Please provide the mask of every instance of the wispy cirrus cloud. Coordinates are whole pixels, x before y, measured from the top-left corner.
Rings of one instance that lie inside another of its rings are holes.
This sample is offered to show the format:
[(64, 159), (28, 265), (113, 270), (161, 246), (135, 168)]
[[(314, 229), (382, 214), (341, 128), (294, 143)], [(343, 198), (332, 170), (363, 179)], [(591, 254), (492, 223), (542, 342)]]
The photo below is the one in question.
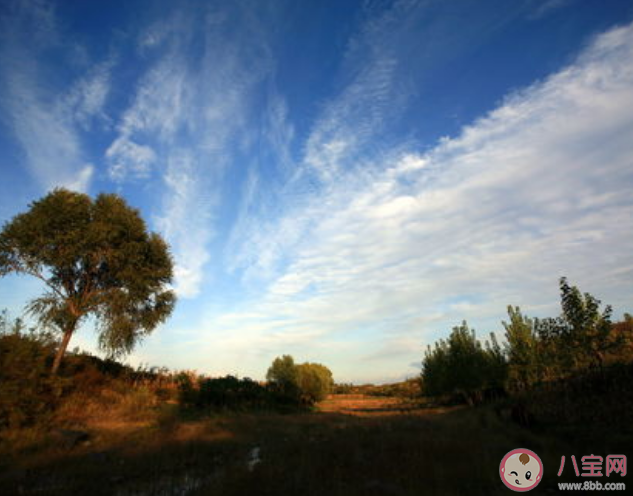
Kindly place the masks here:
[(522, 7), (517, 4), (505, 12), (482, 18), (475, 11), (473, 23), (459, 20), (459, 37), (453, 31), (456, 26), (435, 20), (436, 10), (442, 2), (427, 2), (416, 0), (399, 0), (389, 3), (366, 3), (346, 44), (337, 72), (335, 92), (320, 104), (306, 136), (293, 136), (294, 149), (292, 173), (279, 185), (266, 184), (268, 196), (275, 197), (274, 205), (267, 204), (265, 200), (239, 220), (231, 235), (226, 264), (235, 272), (243, 271), (245, 281), (263, 281), (286, 264), (285, 253), (292, 252), (314, 225), (314, 212), (331, 189), (334, 198), (339, 185), (359, 176), (369, 180), (375, 169), (382, 169), (386, 160), (392, 160), (419, 142), (400, 126), (410, 103), (420, 96), (420, 88), (424, 86), (425, 74), (442, 68), (445, 62), (476, 45), (520, 13)]
[(117, 125), (118, 135), (105, 152), (109, 165), (109, 175), (113, 180), (121, 182), (126, 180), (145, 179), (149, 177), (157, 160), (157, 148), (173, 143), (174, 135), (182, 124), (189, 106), (184, 100), (187, 98), (185, 84), (187, 73), (185, 65), (175, 48), (172, 48), (147, 70), (138, 83), (135, 97), (132, 103), (124, 112)]
[(64, 100), (60, 102), (60, 111), (65, 111), (70, 113), (73, 120), (85, 130), (90, 130), (95, 119), (108, 122), (109, 118), (104, 111), (111, 86), (111, 73), (114, 62), (114, 58), (101, 63), (97, 64), (75, 83)]
[(346, 83), (341, 92), (325, 104), (306, 141), (303, 161), (305, 165), (315, 170), (323, 180), (332, 180), (342, 168), (353, 166), (368, 152), (375, 152), (369, 142), (385, 129), (385, 125), (401, 111), (411, 93), (411, 88), (402, 85), (403, 65), (408, 63), (398, 51), (401, 46), (401, 37), (407, 32), (409, 19), (418, 15), (423, 8), (419, 2), (406, 0), (395, 2), (391, 8), (377, 13), (372, 11), (366, 12), (366, 19), (348, 43), (347, 52), (343, 60), (341, 79)]
[[(254, 90), (270, 69), (270, 57), (266, 50), (266, 40), (258, 36), (246, 36), (253, 21), (236, 5), (234, 14), (242, 25), (233, 33), (231, 16), (218, 15), (212, 6), (186, 11), (177, 10), (168, 26), (160, 22), (151, 26), (140, 37), (139, 50), (149, 62), (144, 74), (140, 77), (132, 104), (124, 111), (117, 125), (118, 133), (106, 152), (111, 178), (121, 183), (159, 179), (162, 183), (162, 206), (155, 216), (157, 224), (171, 245), (176, 259), (175, 286), (180, 296), (191, 297), (198, 295), (205, 279), (205, 265), (210, 258), (211, 242), (216, 231), (217, 211), (224, 193), (226, 170), (249, 145), (248, 139), (250, 132), (248, 118), (252, 110), (251, 100)], [(191, 56), (192, 47), (196, 47), (196, 57)]]
[(532, 2), (533, 6), (533, 9), (529, 16), (530, 19), (540, 19), (560, 9), (567, 7), (572, 4), (573, 0), (536, 0)]
[(86, 160), (77, 126), (79, 121), (85, 120), (89, 114), (98, 112), (107, 93), (107, 78), (102, 75), (100, 81), (101, 88), (97, 90), (93, 83), (74, 88), (75, 96), (66, 93), (47, 81), (46, 76), (52, 68), (46, 63), (46, 51), (56, 50), (64, 53), (68, 48), (61, 41), (53, 6), (47, 1), (11, 2), (0, 20), (2, 31), (0, 38), (0, 59), (3, 69), (0, 81), (5, 90), (3, 104), (6, 123), (24, 152), (26, 164), (31, 174), (44, 190), (57, 186), (62, 186), (84, 191), (88, 189), (95, 168)]
[(164, 200), (164, 214), (158, 218), (157, 223), (159, 228), (175, 249), (177, 260), (175, 271), (175, 288), (180, 297), (193, 297), (197, 295), (203, 282), (203, 269), (209, 258), (208, 244), (213, 234), (212, 213), (213, 207), (217, 202), (217, 198), (208, 198), (210, 193), (204, 191), (204, 186), (198, 179), (197, 169), (199, 165), (195, 156), (187, 150), (178, 149), (171, 152), (167, 160), (167, 168), (163, 178), (166, 188)]
[(316, 193), (340, 180), (346, 169), (359, 169), (364, 162), (377, 153), (378, 149), (372, 142), (399, 113), (411, 92), (395, 82), (401, 73), (403, 60), (397, 56), (398, 40), (411, 13), (423, 10), (418, 1), (401, 0), (388, 9), (368, 7), (355, 33), (349, 41), (339, 71), (341, 90), (333, 97), (323, 102), (307, 136), (300, 142), (288, 117), (286, 102), (279, 94), (272, 94), (264, 128), (269, 148), (275, 152), (269, 161), (276, 164), (272, 181), (266, 181), (266, 192), (260, 195), (252, 189), (252, 180), (246, 189), (248, 201), (257, 207), (250, 209), (244, 207), (232, 231), (226, 252), (227, 264), (231, 271), (238, 272), (243, 271), (244, 281), (260, 281), (269, 277), (284, 264), (284, 253), (291, 251), (300, 241), (313, 222), (311, 203)]
[[(465, 317), (477, 324), (498, 326), (506, 304), (525, 304), (539, 314), (556, 312), (557, 279), (563, 275), (622, 310), (628, 302), (626, 289), (633, 273), (630, 254), (633, 249), (633, 203), (629, 195), (633, 179), (633, 146), (628, 133), (633, 126), (633, 25), (613, 29), (596, 38), (573, 63), (544, 80), (509, 96), (500, 106), (462, 130), (458, 137), (446, 138), (426, 153), (382, 155), (362, 173), (338, 171), (338, 181), (315, 193), (300, 209), (292, 210), (265, 230), (268, 244), (276, 246), (285, 262), (271, 278), (265, 294), (230, 314), (206, 316), (215, 320), (198, 345), (228, 352), (241, 346), (250, 350), (254, 371), (261, 369), (277, 354), (286, 351), (332, 358), (345, 355), (337, 373), (344, 379), (368, 378), (363, 366), (371, 361), (374, 379), (391, 376), (394, 362), (412, 363), (421, 356), (422, 345)], [(292, 245), (285, 244), (290, 226), (297, 228)]]

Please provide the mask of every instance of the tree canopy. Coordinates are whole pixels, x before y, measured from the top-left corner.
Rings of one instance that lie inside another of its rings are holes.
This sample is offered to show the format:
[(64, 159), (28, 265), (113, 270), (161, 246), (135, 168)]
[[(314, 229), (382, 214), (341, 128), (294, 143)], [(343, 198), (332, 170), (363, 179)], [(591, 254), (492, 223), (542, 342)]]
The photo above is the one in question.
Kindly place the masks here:
[(329, 368), (321, 364), (308, 362), (297, 366), (297, 382), (305, 403), (312, 404), (324, 400), (333, 388), (333, 380), (332, 373)]
[(509, 322), (503, 321), (502, 324), (505, 329), (507, 357), (510, 365), (508, 369), (508, 386), (510, 390), (517, 391), (525, 390), (537, 381), (539, 361), (538, 344), (535, 328), (535, 321), (522, 314), (519, 307), (509, 305), (508, 310)]
[(138, 340), (149, 333), (169, 316), (175, 304), (175, 296), (168, 286), (173, 276), (173, 262), (166, 243), (158, 234), (149, 232), (138, 211), (130, 207), (123, 198), (115, 194), (100, 194), (94, 201), (87, 195), (63, 189), (56, 189), (43, 198), (30, 204), (29, 210), (16, 216), (4, 226), (0, 234), (0, 277), (11, 273), (26, 274), (36, 277), (46, 284), (46, 292), (28, 304), (28, 311), (39, 318), (40, 322), (61, 332), (63, 337), (53, 364), (53, 372), (56, 372), (72, 335), (83, 319), (90, 315), (96, 317), (100, 347), (111, 356), (130, 352)]
[(267, 380), (282, 393), (288, 396), (296, 396), (302, 403), (311, 405), (319, 401), (323, 400), (332, 389), (333, 385), (332, 373), (326, 366), (316, 363), (309, 363), (295, 364), (293, 357), (289, 355), (284, 355), (274, 360), (266, 375)]
[(289, 355), (284, 355), (281, 357), (277, 357), (267, 371), (266, 380), (272, 383), (281, 391), (288, 394), (294, 394), (296, 390), (298, 381), (298, 372), (293, 357)]
[(461, 326), (454, 327), (448, 339), (438, 341), (433, 349), (430, 345), (425, 354), (422, 366), (422, 375), (424, 387), (427, 394), (432, 395), (454, 394), (461, 396), (470, 402), (478, 400), (484, 389), (502, 386), (506, 375), (506, 363), (505, 358), (494, 334), (490, 334), (490, 340), (484, 348), (474, 332), (464, 320)]

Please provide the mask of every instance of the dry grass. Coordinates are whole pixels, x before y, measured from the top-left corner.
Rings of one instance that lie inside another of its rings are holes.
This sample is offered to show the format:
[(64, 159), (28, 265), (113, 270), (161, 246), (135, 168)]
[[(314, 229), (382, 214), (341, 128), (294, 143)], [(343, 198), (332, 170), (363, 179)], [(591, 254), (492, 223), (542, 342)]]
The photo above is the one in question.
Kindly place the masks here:
[(361, 394), (343, 394), (339, 395), (331, 395), (324, 401), (318, 405), (319, 412), (338, 413), (360, 417), (376, 417), (399, 415), (420, 415), (424, 416), (444, 413), (457, 410), (465, 407), (463, 405), (450, 407), (435, 406), (422, 400), (412, 401), (394, 397), (384, 397), (368, 396)]
[(155, 394), (145, 387), (139, 387), (121, 391), (114, 389), (105, 388), (97, 392), (92, 391), (88, 393), (76, 393), (65, 400), (55, 415), (58, 424), (91, 428), (97, 428), (106, 426), (110, 424), (129, 423), (136, 423), (147, 424), (155, 418), (158, 402)]
[[(553, 489), (558, 481), (555, 475), (562, 454), (625, 453), (631, 448), (630, 440), (617, 435), (596, 434), (588, 447), (556, 436), (556, 432), (530, 432), (500, 418), (490, 409), (439, 408), (403, 402), (397, 399), (343, 395), (329, 398), (313, 413), (285, 415), (273, 414), (228, 414), (186, 421), (179, 418), (173, 409), (156, 410), (154, 422), (140, 424), (133, 419), (121, 420), (115, 427), (89, 422), (90, 442), (73, 447), (62, 447), (36, 433), (30, 434), (39, 441), (28, 448), (7, 437), (0, 444), (0, 487), (7, 489), (3, 494), (180, 495), (189, 494), (244, 495), (399, 495), (508, 494), (498, 477), (498, 465), (504, 454), (517, 447), (526, 447), (538, 453), (544, 461), (546, 478), (539, 489)], [(259, 449), (261, 460), (251, 471), (248, 466), (255, 447)]]

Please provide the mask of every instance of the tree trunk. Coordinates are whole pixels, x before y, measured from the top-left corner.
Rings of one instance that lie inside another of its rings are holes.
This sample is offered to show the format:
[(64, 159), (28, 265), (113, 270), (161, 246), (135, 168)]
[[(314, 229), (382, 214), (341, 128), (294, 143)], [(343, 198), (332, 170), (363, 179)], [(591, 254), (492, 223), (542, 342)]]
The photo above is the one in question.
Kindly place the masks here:
[(62, 341), (58, 350), (55, 357), (51, 371), (52, 375), (56, 375), (58, 370), (61, 363), (62, 358), (67, 348), (68, 344), (75, 329), (76, 324), (74, 323), (70, 325), (65, 329)]

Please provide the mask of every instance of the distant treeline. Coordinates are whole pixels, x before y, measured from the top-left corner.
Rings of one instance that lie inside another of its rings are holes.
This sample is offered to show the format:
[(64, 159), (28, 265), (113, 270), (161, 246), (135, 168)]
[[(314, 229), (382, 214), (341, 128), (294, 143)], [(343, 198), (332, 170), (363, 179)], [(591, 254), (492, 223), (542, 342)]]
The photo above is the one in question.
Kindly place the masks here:
[(459, 398), (471, 403), (478, 403), (488, 396), (517, 395), (540, 388), (547, 384), (560, 388), (561, 381), (571, 383), (581, 376), (591, 377), (586, 383), (594, 384), (609, 371), (613, 377), (628, 377), (625, 365), (633, 361), (633, 317), (625, 313), (624, 321), (615, 323), (611, 321), (612, 309), (608, 305), (601, 310), (601, 302), (589, 293), (582, 293), (577, 287), (569, 285), (566, 279), (561, 278), (560, 287), (562, 313), (559, 317), (539, 319), (526, 317), (518, 307), (508, 307), (509, 320), (503, 323), (506, 341), (502, 347), (493, 333), (483, 345), (477, 338), (474, 330), (470, 329), (465, 321), (453, 329), (449, 337), (429, 346), (423, 359), (421, 379), (424, 395)]
[(180, 402), (185, 406), (199, 408), (217, 408), (237, 410), (270, 409), (283, 409), (310, 408), (315, 402), (320, 401), (330, 392), (333, 382), (331, 371), (323, 365), (314, 363), (295, 364), (291, 356), (285, 355), (275, 359), (268, 370), (266, 383), (259, 383), (249, 378), (239, 379), (233, 376), (210, 378), (189, 373), (179, 373), (176, 378), (178, 385)]
[(378, 385), (370, 384), (356, 385), (349, 383), (344, 383), (336, 384), (333, 389), (333, 394), (358, 394), (381, 397), (397, 397), (407, 399), (411, 399), (419, 397), (421, 393), (421, 382), (419, 378), (412, 378), (404, 381), (390, 384)]

